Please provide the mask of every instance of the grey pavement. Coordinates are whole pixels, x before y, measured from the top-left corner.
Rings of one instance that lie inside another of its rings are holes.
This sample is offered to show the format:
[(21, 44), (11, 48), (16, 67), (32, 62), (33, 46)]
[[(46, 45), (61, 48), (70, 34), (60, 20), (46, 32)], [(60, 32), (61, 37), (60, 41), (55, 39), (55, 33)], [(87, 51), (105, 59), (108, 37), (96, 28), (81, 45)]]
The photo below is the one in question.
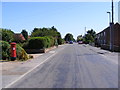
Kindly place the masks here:
[[(29, 61), (20, 66), (22, 67), (20, 68), (16, 68), (12, 71), (8, 73), (7, 72), (2, 74), (6, 74), (2, 76), (3, 80), (3, 87), (8, 86), (9, 84), (9, 88), (117, 88), (118, 86), (118, 63), (114, 63), (112, 59), (107, 57), (106, 55), (113, 56), (114, 61), (116, 62), (118, 61), (117, 56), (118, 58), (117, 54), (110, 55), (113, 53), (106, 54), (98, 53), (103, 51), (97, 48), (87, 45), (69, 44), (60, 47), (38, 57), (34, 60)], [(25, 74), (27, 70), (31, 68), (28, 67), (34, 68), (32, 67), (36, 65), (38, 65), (36, 68), (35, 68), (30, 72), (26, 74)], [(13, 76), (16, 76), (13, 81), (13, 79), (12, 78), (11, 82), (7, 83), (6, 76), (9, 80), (11, 78), (7, 76), (15, 77)], [(42, 61), (46, 60), (45, 62), (39, 65), (39, 63), (44, 62)], [(17, 78), (21, 76), (23, 76), (19, 79), (18, 79)], [(14, 80), (16, 79), (17, 79), (15, 82)], [(9, 83), (14, 82), (11, 84)], [(11, 74), (13, 73), (14, 75)]]

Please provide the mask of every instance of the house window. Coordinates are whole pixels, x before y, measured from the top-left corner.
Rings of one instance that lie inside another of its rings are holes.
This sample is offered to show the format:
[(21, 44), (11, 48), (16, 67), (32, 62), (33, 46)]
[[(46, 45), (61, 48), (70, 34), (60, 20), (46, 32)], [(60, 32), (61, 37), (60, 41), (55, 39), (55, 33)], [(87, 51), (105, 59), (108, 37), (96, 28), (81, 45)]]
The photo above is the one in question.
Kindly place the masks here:
[(104, 32), (104, 36), (106, 36), (106, 32)]

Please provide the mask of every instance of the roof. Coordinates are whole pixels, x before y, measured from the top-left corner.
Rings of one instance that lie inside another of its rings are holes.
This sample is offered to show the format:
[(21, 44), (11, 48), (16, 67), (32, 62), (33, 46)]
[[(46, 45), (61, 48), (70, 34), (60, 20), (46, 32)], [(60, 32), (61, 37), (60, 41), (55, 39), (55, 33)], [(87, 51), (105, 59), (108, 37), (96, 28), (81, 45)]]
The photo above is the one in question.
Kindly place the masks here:
[[(118, 23), (114, 24), (115, 31), (117, 29), (120, 29), (120, 24)], [(97, 35), (104, 31), (109, 29), (110, 27), (109, 25), (108, 27), (101, 31), (102, 32), (97, 33)]]
[(14, 34), (14, 36), (15, 40), (20, 41), (24, 41), (25, 40), (24, 36), (20, 33), (18, 33)]

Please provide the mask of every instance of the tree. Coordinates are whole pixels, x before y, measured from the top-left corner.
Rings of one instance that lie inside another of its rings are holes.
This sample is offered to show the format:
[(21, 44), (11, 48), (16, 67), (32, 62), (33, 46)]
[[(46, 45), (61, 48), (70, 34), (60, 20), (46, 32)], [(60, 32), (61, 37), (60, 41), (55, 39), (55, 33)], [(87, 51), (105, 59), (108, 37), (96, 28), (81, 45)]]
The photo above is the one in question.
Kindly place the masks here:
[(67, 41), (73, 41), (74, 39), (72, 34), (68, 33), (67, 35), (66, 33), (64, 40)]
[(82, 35), (78, 35), (80, 36), (77, 36), (77, 42), (82, 41), (82, 37), (83, 39)]
[(2, 35), (2, 40), (5, 41), (9, 42), (9, 43), (13, 41), (14, 39), (14, 32), (10, 30), (6, 29), (0, 29), (1, 34), (0, 35), (1, 37)]
[(22, 30), (22, 32), (21, 32), (25, 39), (28, 40), (28, 32), (26, 30)]
[(57, 29), (53, 26), (52, 25), (51, 29), (57, 32)]
[(88, 29), (87, 34), (90, 34), (94, 39), (96, 35), (96, 32), (92, 29), (90, 30), (89, 31)]
[(40, 28), (34, 28), (34, 29), (31, 35), (33, 37), (39, 37), (50, 36), (57, 37), (58, 34), (56, 33), (58, 32), (56, 28), (54, 26), (50, 28), (44, 28), (46, 27)]
[(89, 31), (88, 29), (87, 34), (84, 35), (83, 39), (84, 43), (89, 44), (89, 43), (93, 43), (95, 40), (96, 32), (92, 29), (90, 30)]
[(58, 30), (53, 26), (50, 28), (44, 28), (46, 27), (40, 28), (34, 28), (33, 33), (32, 31), (31, 37), (38, 37), (51, 36), (56, 40), (58, 44), (62, 44), (63, 40), (62, 40), (60, 32), (58, 32)]

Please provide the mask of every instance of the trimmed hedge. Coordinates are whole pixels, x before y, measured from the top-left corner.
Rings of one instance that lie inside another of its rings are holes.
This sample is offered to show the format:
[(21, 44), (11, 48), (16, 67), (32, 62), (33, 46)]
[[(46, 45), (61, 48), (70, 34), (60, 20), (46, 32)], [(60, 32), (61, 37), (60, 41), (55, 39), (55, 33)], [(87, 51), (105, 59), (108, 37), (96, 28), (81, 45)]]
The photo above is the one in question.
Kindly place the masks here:
[(48, 47), (51, 47), (55, 45), (55, 39), (51, 36), (47, 36), (44, 38), (46, 38), (48, 42), (46, 43), (48, 43)]
[(43, 49), (48, 48), (52, 46), (54, 46), (54, 38), (53, 37), (49, 37), (45, 36), (47, 37), (31, 37), (28, 42), (29, 43), (26, 43), (23, 47), (23, 48), (28, 49)]

